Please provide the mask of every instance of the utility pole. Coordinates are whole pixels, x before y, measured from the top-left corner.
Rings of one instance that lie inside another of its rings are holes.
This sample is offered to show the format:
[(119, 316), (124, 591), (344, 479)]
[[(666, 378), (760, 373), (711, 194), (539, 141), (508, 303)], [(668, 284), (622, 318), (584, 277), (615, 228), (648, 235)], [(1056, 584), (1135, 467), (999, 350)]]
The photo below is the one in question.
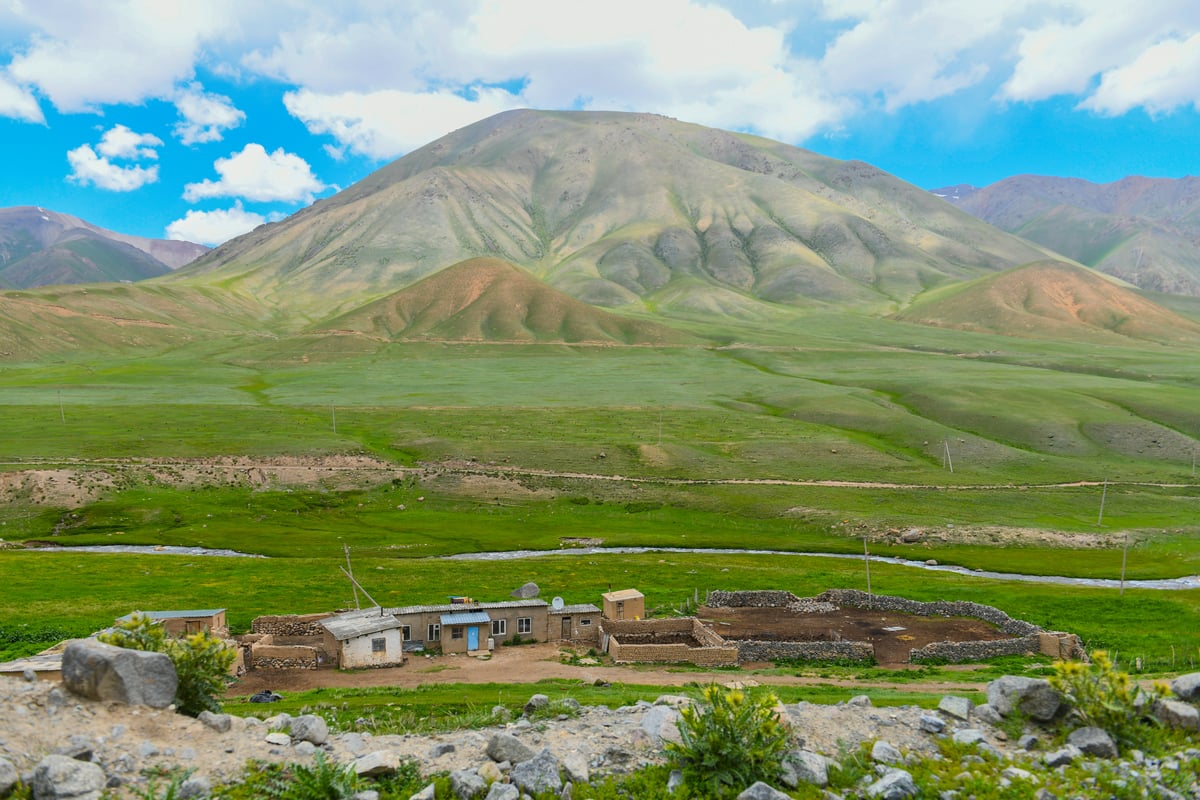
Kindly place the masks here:
[(944, 463), (949, 469), (950, 473), (954, 472), (951, 454), (948, 443), (948, 438), (944, 442)]
[(1106, 498), (1107, 486), (1107, 478), (1105, 478), (1103, 486), (1098, 519), (1097, 524), (1099, 526), (1103, 524), (1103, 517)]
[[(65, 424), (65, 411), (63, 403), (60, 389), (57, 393), (60, 410), (60, 417), (62, 424)], [(1194, 462), (1193, 464), (1193, 475), (1194, 473)]]
[(343, 546), (347, 564), (346, 570), (345, 571), (351, 582), (354, 593), (355, 603), (356, 609), (360, 609), (361, 607), (359, 602), (357, 584), (353, 576), (348, 545), (344, 543)]
[(336, 436), (337, 433), (336, 410), (334, 405), (331, 402), (331, 409), (332, 431)]

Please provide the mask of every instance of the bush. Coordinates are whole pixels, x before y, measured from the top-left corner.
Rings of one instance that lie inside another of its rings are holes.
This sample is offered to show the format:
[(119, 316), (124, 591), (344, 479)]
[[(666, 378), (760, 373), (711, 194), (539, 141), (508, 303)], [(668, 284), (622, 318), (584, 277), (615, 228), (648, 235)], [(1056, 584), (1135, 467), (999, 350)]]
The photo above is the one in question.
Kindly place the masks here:
[(703, 704), (683, 708), (678, 725), (682, 742), (666, 744), (668, 760), (683, 773), (683, 786), (689, 798), (731, 798), (757, 781), (778, 782), (783, 757), (789, 744), (789, 732), (775, 714), (776, 698), (771, 693), (752, 698), (740, 690), (726, 690), (711, 684), (703, 692)]
[(288, 778), (271, 796), (284, 800), (349, 800), (365, 787), (365, 781), (357, 775), (352, 765), (343, 765), (327, 760), (324, 753), (318, 751), (313, 765), (292, 764), (287, 767)]
[(1144, 690), (1125, 672), (1118, 671), (1106, 651), (1099, 650), (1091, 653), (1091, 665), (1073, 661), (1055, 663), (1053, 675), (1048, 679), (1052, 686), (1061, 693), (1083, 723), (1104, 729), (1122, 746), (1140, 746), (1147, 739), (1148, 727), (1158, 725), (1148, 714), (1155, 701), (1165, 696), (1166, 688), (1158, 684), (1149, 691)]
[(110, 631), (99, 636), (100, 641), (123, 648), (164, 653), (170, 657), (175, 667), (178, 679), (175, 702), (178, 712), (191, 716), (197, 716), (203, 711), (220, 712), (220, 705), (216, 698), (224, 688), (226, 675), (237, 654), (221, 640), (207, 631), (191, 634), (182, 639), (175, 639), (167, 636), (162, 626), (144, 615), (136, 613), (128, 621), (120, 622)]

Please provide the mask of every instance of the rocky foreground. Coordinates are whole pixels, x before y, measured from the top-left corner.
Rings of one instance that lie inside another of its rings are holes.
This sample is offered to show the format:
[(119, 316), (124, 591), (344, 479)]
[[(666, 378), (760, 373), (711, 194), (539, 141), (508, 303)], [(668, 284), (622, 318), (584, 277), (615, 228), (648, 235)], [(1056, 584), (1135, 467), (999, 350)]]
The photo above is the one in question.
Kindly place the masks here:
[[(503, 720), (488, 728), (433, 735), (374, 735), (364, 732), (331, 733), (322, 717), (276, 715), (266, 720), (205, 713), (193, 720), (166, 708), (79, 696), (60, 684), (0, 677), (0, 797), (20, 782), (32, 788), (34, 798), (99, 798), (104, 791), (119, 797), (146, 790), (147, 776), (186, 769), (191, 774), (175, 797), (205, 797), (219, 784), (239, 780), (248, 761), (311, 763), (319, 753), (366, 776), (386, 775), (407, 758), (419, 763), (422, 773), (449, 772), (454, 794), (461, 799), (513, 800), (546, 791), (570, 798), (573, 787), (606, 774), (626, 773), (664, 760), (663, 741), (677, 739), (678, 706), (693, 701), (675, 694), (624, 708), (585, 707), (535, 694), (521, 719)], [(1004, 716), (1018, 713), (1032, 721), (1052, 719), (1060, 713), (1060, 699), (1044, 680), (1009, 677), (990, 684), (987, 705), (974, 706), (967, 698), (946, 696), (934, 712), (914, 707), (874, 708), (865, 696), (840, 705), (790, 704), (780, 708), (795, 734), (795, 749), (788, 758), (779, 786), (827, 785), (838, 754), (869, 742), (872, 771), (852, 787), (832, 797), (906, 798), (915, 797), (967, 798), (955, 790), (917, 785), (912, 766), (923, 758), (940, 759), (938, 741), (948, 739), (960, 745), (964, 775), (992, 763), (998, 781), (1041, 786), (1052, 772), (1081, 767), (1094, 773), (1113, 772), (1135, 790), (1129, 797), (1200, 798), (1200, 784), (1179, 779), (1200, 757), (1200, 749), (1186, 749), (1167, 757), (1149, 758), (1135, 751), (1118, 755), (1110, 736), (1098, 728), (1077, 729), (1066, 742), (1051, 746), (1049, 733), (1007, 736)], [(1200, 728), (1200, 673), (1175, 680), (1175, 699), (1162, 702), (1157, 714), (1168, 724), (1193, 730)], [(746, 800), (787, 797), (766, 785), (754, 785), (741, 795)], [(98, 694), (105, 680), (91, 680), (84, 693)], [(1043, 788), (1028, 795), (1046, 798), (1058, 796)], [(431, 785), (413, 797), (433, 800)]]

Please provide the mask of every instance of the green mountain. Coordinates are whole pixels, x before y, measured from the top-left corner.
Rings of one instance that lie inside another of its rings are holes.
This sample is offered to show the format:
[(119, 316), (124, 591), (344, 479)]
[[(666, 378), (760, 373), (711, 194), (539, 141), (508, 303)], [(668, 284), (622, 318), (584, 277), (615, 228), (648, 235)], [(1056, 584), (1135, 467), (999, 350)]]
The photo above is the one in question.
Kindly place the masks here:
[(960, 208), (997, 227), (1020, 236), (1077, 261), (1151, 291), (1200, 296), (1200, 178), (1164, 179), (1134, 176), (1103, 185), (1077, 179), (1024, 175), (1009, 178), (975, 191), (961, 191), (962, 187), (934, 191)]
[(165, 280), (213, 283), (313, 317), (347, 311), (368, 299), (384, 296), (464, 259), (487, 255), (517, 264), (555, 288), (591, 305), (749, 319), (772, 312), (774, 306), (848, 305), (865, 309), (892, 309), (926, 289), (1046, 257), (1039, 247), (998, 231), (917, 188), (863, 163), (837, 161), (767, 139), (702, 127), (659, 116), (626, 113), (513, 111), (501, 114), (452, 133), (384, 167), (353, 186), (282, 221), (237, 238)]
[(137, 281), (166, 274), (205, 253), (208, 248), (193, 243), (128, 236), (103, 229), (72, 216), (34, 207), (0, 208), (0, 286), (8, 288), (29, 288), (46, 285)]

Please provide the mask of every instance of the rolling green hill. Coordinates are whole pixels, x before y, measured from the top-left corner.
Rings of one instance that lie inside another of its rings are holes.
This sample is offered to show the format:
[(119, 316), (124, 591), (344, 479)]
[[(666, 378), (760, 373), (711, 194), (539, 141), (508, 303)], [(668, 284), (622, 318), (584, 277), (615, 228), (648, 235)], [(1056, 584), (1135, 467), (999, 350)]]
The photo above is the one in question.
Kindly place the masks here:
[(1039, 247), (1002, 233), (917, 188), (860, 162), (840, 162), (770, 140), (701, 127), (658, 116), (626, 113), (513, 111), (470, 125), (405, 156), (345, 190), (286, 219), (233, 240), (165, 281), (232, 286), (275, 306), (317, 316), (347, 311), (366, 299), (387, 295), (451, 264), (476, 256), (497, 257), (521, 266), (558, 289), (592, 305), (748, 319), (772, 312), (772, 306), (810, 307), (832, 305), (891, 310), (927, 288), (1044, 258)]

